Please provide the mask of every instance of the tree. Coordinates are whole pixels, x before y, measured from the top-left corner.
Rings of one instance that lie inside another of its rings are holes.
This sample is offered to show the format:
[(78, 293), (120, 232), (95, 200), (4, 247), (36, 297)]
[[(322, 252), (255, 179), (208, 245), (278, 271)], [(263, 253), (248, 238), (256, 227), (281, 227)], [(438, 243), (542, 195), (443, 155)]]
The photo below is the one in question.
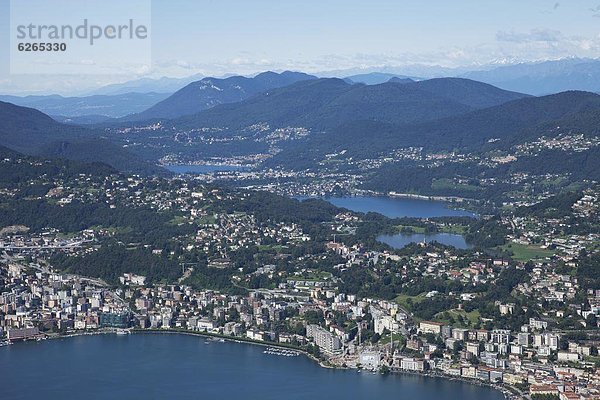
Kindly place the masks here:
[(370, 341), (371, 341), (372, 345), (373, 344), (377, 343), (381, 338), (380, 334), (378, 333), (374, 333), (371, 337)]
[(595, 314), (592, 313), (588, 315), (588, 316), (586, 319), (586, 324), (589, 326), (587, 327), (593, 328), (597, 327), (597, 318)]

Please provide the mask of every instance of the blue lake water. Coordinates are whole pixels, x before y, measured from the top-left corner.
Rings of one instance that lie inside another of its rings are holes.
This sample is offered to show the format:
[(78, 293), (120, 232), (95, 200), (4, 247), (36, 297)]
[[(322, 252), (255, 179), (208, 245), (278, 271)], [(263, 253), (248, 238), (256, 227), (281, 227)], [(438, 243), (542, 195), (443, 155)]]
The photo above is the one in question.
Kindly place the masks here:
[(102, 399), (310, 399), (346, 400), (350, 399), (463, 400), (502, 400), (502, 394), (492, 389), (456, 381), (412, 375), (394, 375), (384, 376), (350, 370), (331, 370), (322, 368), (306, 357), (285, 357), (263, 354), (263, 347), (245, 344), (212, 342), (208, 345), (203, 337), (163, 334), (135, 334), (127, 336), (105, 335), (69, 338), (39, 342), (21, 343), (0, 348), (0, 399), (68, 399), (73, 398)]
[(387, 244), (394, 248), (398, 249), (402, 248), (411, 243), (427, 242), (431, 242), (435, 241), (445, 245), (453, 246), (460, 249), (467, 249), (472, 247), (467, 243), (462, 235), (458, 234), (445, 233), (425, 234), (404, 234), (400, 233), (393, 235), (381, 235), (376, 239), (379, 241)]
[(328, 197), (323, 198), (336, 206), (359, 212), (377, 212), (391, 218), (402, 217), (408, 217), (425, 218), (449, 216), (462, 216), (477, 217), (474, 213), (469, 211), (450, 208), (451, 204), (446, 202), (393, 197), (373, 196), (358, 196), (354, 197)]
[(250, 169), (244, 166), (228, 165), (167, 165), (163, 167), (170, 171), (180, 174), (203, 174), (215, 172), (228, 171), (242, 171)]

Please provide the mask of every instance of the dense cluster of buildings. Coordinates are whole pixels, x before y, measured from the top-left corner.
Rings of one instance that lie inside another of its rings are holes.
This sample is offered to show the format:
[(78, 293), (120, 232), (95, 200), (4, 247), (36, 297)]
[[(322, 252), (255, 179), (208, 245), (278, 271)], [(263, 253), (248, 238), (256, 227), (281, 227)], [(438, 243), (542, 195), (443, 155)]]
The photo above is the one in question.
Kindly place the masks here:
[[(37, 339), (59, 333), (85, 332), (105, 328), (180, 329), (296, 346), (303, 348), (311, 344), (318, 348), (321, 355), (332, 364), (377, 369), (383, 366), (395, 370), (436, 373), (492, 383), (504, 383), (534, 393), (551, 393), (570, 399), (593, 399), (600, 394), (600, 375), (593, 362), (587, 360), (598, 352), (594, 342), (564, 339), (558, 331), (549, 330), (547, 321), (533, 318), (518, 331), (457, 328), (437, 321), (415, 321), (397, 303), (383, 300), (365, 299), (326, 288), (311, 288), (307, 297), (297, 295), (298, 289), (256, 291), (244, 296), (227, 295), (212, 291), (196, 291), (184, 285), (163, 285), (145, 286), (143, 276), (128, 273), (122, 276), (122, 286), (117, 289), (108, 289), (100, 282), (74, 276), (68, 276), (21, 267), (18, 259), (2, 263), (2, 272), (8, 282), (0, 295), (0, 328), (8, 341)], [(388, 339), (378, 343), (364, 338), (369, 329)], [(509, 314), (515, 305), (499, 304), (500, 311)], [(339, 313), (343, 313), (346, 323), (339, 325)]]
[[(552, 256), (536, 257), (525, 265), (478, 251), (459, 252), (450, 247), (418, 244), (410, 255), (389, 248), (375, 251), (357, 241), (336, 241), (336, 235), (356, 235), (362, 215), (343, 211), (326, 224), (331, 235), (309, 251), (291, 254), (295, 244), (309, 244), (313, 239), (297, 222), (260, 221), (251, 213), (210, 209), (214, 205), (238, 199), (228, 191), (193, 185), (185, 181), (162, 181), (137, 178), (110, 177), (93, 180), (81, 175), (70, 182), (52, 182), (54, 188), (42, 196), (59, 204), (100, 202), (110, 207), (150, 207), (158, 211), (177, 210), (177, 217), (170, 223), (195, 226), (192, 235), (177, 238), (183, 252), (199, 251), (206, 255), (208, 271), (228, 270), (227, 282), (240, 291), (223, 292), (196, 287), (189, 280), (196, 265), (182, 265), (182, 277), (168, 283), (152, 280), (140, 273), (125, 272), (111, 285), (96, 279), (56, 272), (49, 264), (47, 255), (59, 252), (77, 256), (96, 251), (104, 238), (115, 236), (115, 229), (97, 227), (67, 236), (52, 228), (31, 235), (25, 227), (13, 226), (0, 231), (0, 333), (3, 343), (114, 329), (180, 330), (297, 347), (334, 366), (437, 374), (508, 386), (518, 394), (550, 394), (566, 400), (600, 398), (600, 381), (597, 332), (600, 318), (600, 288), (585, 288), (573, 272), (584, 249), (593, 249), (599, 239), (597, 234), (563, 234), (568, 219), (545, 220), (537, 216), (518, 217), (506, 214), (500, 221), (508, 230), (511, 243), (551, 250)], [(492, 301), (485, 317), (475, 306), (509, 266), (526, 277), (510, 287), (512, 301)], [(358, 270), (377, 283), (387, 279), (399, 282), (390, 296), (359, 295), (343, 288)], [(589, 190), (572, 207), (575, 218), (598, 219), (598, 193)], [(436, 164), (465, 160), (460, 154), (422, 154), (422, 149), (397, 150), (397, 156)], [(258, 264), (248, 269), (235, 264), (232, 254), (253, 245), (270, 250)], [(264, 140), (292, 139), (307, 134), (301, 130), (276, 131)], [(313, 194), (333, 189), (338, 177), (315, 181), (322, 187), (303, 187)], [(445, 303), (423, 318), (414, 305), (420, 303)], [(146, 244), (127, 243), (128, 248), (147, 246), (155, 256), (166, 256), (165, 249)], [(506, 322), (516, 314), (528, 316), (518, 324), (501, 324), (489, 315)], [(427, 281), (435, 284), (409, 296), (408, 290)], [(550, 145), (565, 145), (564, 138)], [(428, 221), (441, 229), (449, 226)], [(344, 157), (342, 151), (330, 157)], [(505, 157), (497, 162), (513, 162)]]
[(58, 274), (34, 265), (22, 264), (19, 259), (5, 259), (2, 265), (2, 277), (5, 283), (0, 294), (0, 328), (10, 341), (42, 338), (41, 332), (64, 332), (112, 327), (127, 328), (130, 324), (130, 312), (128, 306), (112, 291), (107, 289), (100, 281), (71, 275)]

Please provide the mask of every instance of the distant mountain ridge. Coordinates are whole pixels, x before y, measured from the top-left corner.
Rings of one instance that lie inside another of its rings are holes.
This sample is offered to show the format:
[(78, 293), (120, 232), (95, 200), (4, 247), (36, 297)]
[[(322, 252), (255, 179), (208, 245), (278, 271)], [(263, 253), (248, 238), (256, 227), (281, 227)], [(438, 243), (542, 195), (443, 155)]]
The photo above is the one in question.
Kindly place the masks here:
[(9, 102), (13, 104), (25, 107), (34, 108), (44, 113), (52, 116), (73, 117), (86, 117), (94, 115), (115, 118), (142, 111), (148, 108), (169, 96), (169, 94), (161, 93), (127, 93), (115, 95), (97, 95), (81, 97), (65, 97), (57, 95), (39, 96), (27, 96), (23, 97), (6, 95), (0, 95), (0, 101)]
[[(550, 122), (557, 121), (594, 110), (600, 111), (600, 96), (590, 92), (574, 91), (569, 91), (546, 96), (524, 98), (499, 105), (433, 122), (420, 124), (412, 129), (410, 143), (426, 143), (435, 148), (448, 148), (448, 144), (460, 148), (474, 149), (483, 147), (491, 139), (501, 139), (494, 146), (505, 147), (516, 142), (522, 142), (528, 139), (524, 134), (526, 129), (531, 129)], [(529, 139), (540, 137), (538, 130), (535, 134), (530, 134)]]
[(93, 125), (105, 123), (109, 123), (115, 120), (115, 118), (107, 117), (107, 116), (91, 114), (92, 115), (86, 115), (69, 117), (60, 115), (53, 115), (52, 118), (58, 122), (66, 124), (77, 125)]
[(512, 59), (502, 59), (484, 65), (449, 68), (438, 66), (416, 64), (403, 66), (393, 66), (371, 67), (368, 72), (361, 72), (357, 68), (345, 70), (327, 71), (315, 74), (324, 77), (338, 76), (345, 77), (355, 83), (378, 84), (389, 80), (393, 76), (418, 80), (446, 77), (454, 77), (470, 79), (490, 84), (503, 89), (538, 96), (573, 90), (600, 92), (600, 58), (571, 58), (551, 60), (522, 62)]
[(511, 101), (503, 104), (441, 119), (409, 124), (396, 124), (383, 121), (365, 120), (349, 122), (332, 129), (325, 134), (309, 136), (303, 143), (296, 143), (286, 148), (269, 162), (268, 166), (285, 165), (296, 165), (300, 168), (308, 168), (327, 154), (336, 153), (345, 150), (347, 155), (358, 159), (375, 157), (391, 149), (411, 146), (422, 147), (429, 151), (450, 151), (457, 149), (464, 151), (500, 149), (506, 149), (513, 145), (544, 136), (575, 132), (597, 137), (600, 128), (596, 125), (600, 119), (600, 96), (589, 92), (570, 91), (543, 97), (528, 97)]
[(287, 86), (299, 81), (317, 79), (313, 76), (298, 72), (285, 71), (280, 74), (268, 71), (251, 78), (240, 76), (234, 76), (222, 79), (216, 78), (206, 78), (190, 83), (164, 100), (142, 112), (122, 118), (128, 121), (137, 121), (158, 118), (175, 118), (200, 112), (220, 104), (239, 102), (270, 89)]
[(125, 82), (112, 84), (107, 85), (91, 91), (85, 95), (117, 95), (134, 92), (137, 93), (162, 93), (171, 94), (192, 82), (203, 78), (203, 74), (196, 74), (181, 78), (164, 77), (158, 78), (142, 78)]
[(502, 66), (488, 70), (467, 72), (458, 76), (488, 83), (504, 89), (517, 91), (534, 95), (544, 95), (572, 90), (600, 92), (600, 60), (592, 59), (585, 59), (571, 58), (558, 60)]
[(390, 73), (380, 72), (372, 72), (370, 73), (360, 74), (348, 76), (343, 79), (349, 80), (349, 83), (361, 83), (369, 85), (379, 84), (391, 81), (393, 79), (410, 82), (408, 81), (422, 80), (421, 78), (411, 77), (403, 75)]
[(4, 146), (27, 155), (56, 157), (88, 162), (101, 162), (109, 165), (121, 171), (145, 175), (152, 174), (165, 175), (166, 171), (143, 160), (116, 144), (102, 138), (101, 132), (76, 126), (60, 124), (47, 115), (35, 109), (18, 106), (10, 103), (0, 102), (0, 142)]
[(395, 83), (385, 83), (376, 85), (350, 84), (338, 78), (321, 78), (317, 80), (298, 82), (289, 86), (268, 91), (240, 102), (216, 106), (208, 110), (171, 121), (175, 126), (226, 126), (239, 128), (261, 122), (265, 122), (277, 126), (305, 126), (321, 128), (340, 126), (354, 120), (374, 120), (393, 123), (413, 123), (438, 119), (500, 104), (528, 96), (518, 93), (505, 91), (483, 83), (457, 78), (445, 78), (401, 84)]
[[(85, 163), (77, 161), (62, 159), (50, 159), (26, 155), (15, 151), (4, 146), (0, 145), (0, 158), (5, 159), (12, 159), (8, 162), (0, 163), (0, 182), (9, 187), (13, 186), (19, 182), (27, 182), (40, 176), (45, 174), (49, 175), (76, 176), (82, 174), (88, 174), (96, 176), (105, 176), (118, 173), (118, 171), (106, 164), (99, 162)], [(35, 162), (28, 165), (20, 162), (23, 158)]]
[(414, 80), (410, 78), (402, 78), (394, 76), (387, 81), (389, 83), (402, 83), (400, 84), (410, 83), (414, 82)]
[[(569, 91), (538, 97), (501, 89), (492, 85), (464, 78), (438, 78), (416, 81), (392, 78), (381, 84), (350, 83), (339, 78), (317, 78), (305, 74), (289, 72), (280, 74), (267, 72), (253, 78), (235, 77), (220, 79), (206, 78), (191, 84), (156, 105), (165, 115), (188, 113), (200, 107), (201, 111), (173, 118), (158, 116), (158, 112), (147, 110), (139, 114), (140, 121), (114, 121), (91, 129), (59, 123), (39, 111), (0, 102), (0, 138), (2, 145), (28, 154), (67, 158), (89, 162), (100, 161), (126, 172), (163, 174), (161, 169), (144, 161), (140, 157), (155, 161), (169, 154), (196, 159), (204, 157), (264, 154), (276, 147), (277, 153), (262, 166), (281, 166), (294, 169), (315, 168), (335, 154), (342, 154), (341, 160), (368, 160), (380, 157), (395, 157), (395, 149), (420, 146), (427, 151), (461, 151), (483, 154), (489, 150), (505, 150), (514, 145), (549, 135), (579, 133), (597, 136), (600, 129), (600, 96), (591, 92)], [(552, 150), (542, 158), (524, 158), (515, 163), (520, 170), (547, 173), (575, 173), (574, 166), (581, 166), (580, 176), (597, 176), (590, 172), (596, 167), (597, 147), (578, 154), (563, 154), (558, 150)], [(285, 138), (272, 142), (265, 140), (276, 128), (304, 127), (306, 133), (290, 139)], [(539, 159), (558, 164), (562, 156), (569, 157), (568, 170), (559, 165), (536, 165)], [(63, 121), (85, 120), (102, 122), (101, 116), (61, 117)], [(196, 134), (199, 128), (219, 128), (199, 139)], [(402, 160), (394, 160), (396, 174), (402, 167)], [(146, 112), (153, 117), (144, 118)], [(260, 131), (253, 129), (260, 124)]]
[[(446, 151), (484, 152), (492, 150), (505, 150), (514, 145), (536, 140), (543, 136), (569, 135), (575, 133), (593, 137), (600, 133), (600, 96), (589, 92), (571, 91), (548, 96), (523, 98), (500, 105), (441, 119), (409, 124), (400, 124), (371, 120), (351, 121), (318, 135), (310, 135), (303, 141), (298, 141), (283, 147), (283, 150), (265, 163), (266, 168), (283, 167), (300, 170), (314, 168), (329, 154), (344, 153), (344, 157), (350, 157), (355, 160), (376, 158), (389, 153), (393, 149), (412, 147), (423, 147), (427, 152)], [(536, 165), (534, 160), (528, 165), (526, 160), (518, 162), (523, 171), (528, 171), (560, 173), (567, 171), (581, 176), (596, 177), (599, 172), (593, 172), (590, 163), (598, 152), (598, 147), (582, 153), (552, 155), (553, 163)], [(561, 156), (565, 160), (566, 166), (553, 165)], [(579, 163), (587, 167), (578, 172), (573, 167)], [(381, 181), (387, 179), (384, 175), (377, 178)], [(394, 168), (395, 173), (399, 171), (399, 166)]]

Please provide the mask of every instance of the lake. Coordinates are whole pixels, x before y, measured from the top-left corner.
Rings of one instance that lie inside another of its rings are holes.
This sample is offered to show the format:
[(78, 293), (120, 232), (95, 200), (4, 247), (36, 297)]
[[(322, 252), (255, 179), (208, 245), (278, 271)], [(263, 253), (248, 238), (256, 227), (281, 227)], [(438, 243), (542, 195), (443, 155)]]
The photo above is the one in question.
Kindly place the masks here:
[(402, 217), (408, 217), (425, 218), (449, 216), (463, 216), (476, 217), (475, 213), (469, 211), (450, 208), (451, 203), (439, 201), (415, 199), (395, 197), (375, 196), (349, 196), (347, 197), (328, 197), (322, 198), (336, 206), (359, 212), (377, 212), (391, 218)]
[(165, 165), (164, 168), (170, 171), (180, 174), (204, 174), (216, 172), (237, 171), (242, 171), (247, 170), (250, 168), (245, 166), (229, 165)]
[(332, 370), (322, 368), (304, 356), (290, 357), (263, 354), (264, 347), (230, 342), (207, 342), (203, 337), (171, 334), (135, 334), (124, 336), (110, 334), (14, 344), (0, 348), (0, 399), (62, 399), (75, 398), (98, 399), (322, 399), (334, 400), (369, 399), (441, 400), (445, 399), (478, 400), (500, 400), (504, 397), (499, 391), (462, 382), (414, 375), (391, 375), (385, 376), (351, 370)]
[(435, 241), (445, 245), (453, 246), (459, 249), (467, 249), (473, 247), (467, 243), (462, 235), (458, 234), (445, 233), (425, 234), (404, 234), (400, 233), (393, 235), (381, 235), (377, 237), (377, 240), (387, 244), (394, 248), (398, 249), (402, 248), (411, 243), (427, 242), (431, 242)]

